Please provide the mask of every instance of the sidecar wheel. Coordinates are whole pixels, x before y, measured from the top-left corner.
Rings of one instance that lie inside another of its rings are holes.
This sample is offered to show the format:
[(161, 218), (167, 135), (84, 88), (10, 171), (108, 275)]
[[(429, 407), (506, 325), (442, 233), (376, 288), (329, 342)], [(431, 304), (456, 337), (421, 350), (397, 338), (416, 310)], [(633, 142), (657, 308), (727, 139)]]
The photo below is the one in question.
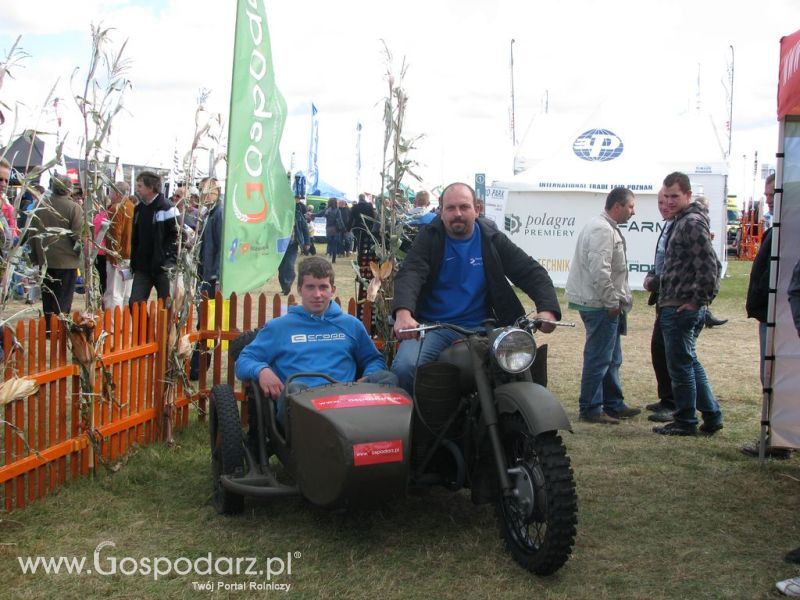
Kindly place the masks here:
[(508, 467), (520, 467), (521, 472), (511, 478), (519, 493), (515, 497), (501, 498), (495, 506), (500, 534), (507, 549), (521, 566), (538, 575), (550, 575), (563, 566), (569, 558), (576, 533), (577, 511), (577, 499), (572, 471), (565, 447), (559, 435), (552, 431), (535, 437), (518, 414), (501, 416), (500, 429)]
[(209, 423), (212, 471), (214, 489), (211, 503), (219, 514), (240, 514), (244, 508), (244, 497), (226, 490), (221, 484), (220, 477), (224, 475), (234, 475), (243, 473), (244, 455), (242, 440), (242, 432), (237, 404), (232, 388), (227, 385), (215, 385), (211, 391), (210, 414)]

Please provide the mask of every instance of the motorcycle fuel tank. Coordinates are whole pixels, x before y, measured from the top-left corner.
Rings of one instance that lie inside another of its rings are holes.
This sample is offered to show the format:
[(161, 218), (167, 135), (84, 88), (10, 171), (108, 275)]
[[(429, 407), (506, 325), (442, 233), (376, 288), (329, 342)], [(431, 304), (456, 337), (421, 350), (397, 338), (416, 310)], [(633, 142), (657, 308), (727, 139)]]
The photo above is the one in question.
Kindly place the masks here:
[(308, 389), (288, 396), (287, 418), (291, 433), (291, 444), (296, 470), (296, 479), (303, 495), (315, 504), (327, 507), (368, 506), (405, 495), (409, 472), (409, 441), (413, 406), (410, 398), (401, 388), (369, 383), (338, 383)]

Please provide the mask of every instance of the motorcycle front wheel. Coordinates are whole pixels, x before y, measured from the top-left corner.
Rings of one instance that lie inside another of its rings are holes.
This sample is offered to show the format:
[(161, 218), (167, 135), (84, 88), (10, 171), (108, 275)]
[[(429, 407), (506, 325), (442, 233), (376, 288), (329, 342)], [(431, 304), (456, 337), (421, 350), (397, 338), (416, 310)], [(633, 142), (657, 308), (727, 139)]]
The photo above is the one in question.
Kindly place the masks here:
[(508, 466), (517, 470), (510, 478), (517, 492), (514, 496), (503, 497), (496, 503), (496, 513), (500, 535), (515, 561), (528, 570), (538, 575), (550, 575), (563, 566), (569, 558), (576, 534), (577, 512), (577, 499), (573, 474), (563, 441), (555, 431), (534, 436), (519, 414), (501, 416), (500, 425), (501, 436)]

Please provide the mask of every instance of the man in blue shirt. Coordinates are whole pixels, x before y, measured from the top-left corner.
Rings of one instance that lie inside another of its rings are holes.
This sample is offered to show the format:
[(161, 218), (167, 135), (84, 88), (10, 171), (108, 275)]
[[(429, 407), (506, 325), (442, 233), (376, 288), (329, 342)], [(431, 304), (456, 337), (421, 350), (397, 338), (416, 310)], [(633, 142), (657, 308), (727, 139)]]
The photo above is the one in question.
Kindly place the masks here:
[[(470, 328), (478, 327), (485, 319), (494, 318), (499, 325), (510, 325), (526, 313), (511, 284), (518, 286), (533, 299), (539, 312), (537, 317), (549, 320), (560, 320), (560, 308), (552, 281), (544, 268), (513, 243), (489, 220), (480, 217), (480, 207), (472, 187), (463, 183), (452, 183), (445, 188), (440, 199), (440, 217), (420, 230), (396, 277), (393, 306), (395, 336), (402, 340), (391, 370), (398, 376), (401, 386), (412, 394), (416, 366), (436, 359), (441, 352), (460, 336), (447, 329), (428, 332), (421, 349), (417, 333), (404, 331), (418, 326), (420, 322), (448, 322)], [(541, 330), (549, 333), (555, 327), (546, 323)]]
[[(256, 381), (263, 392), (277, 399), (278, 419), (283, 424), (285, 415), (284, 383), (291, 374), (303, 372), (323, 373), (341, 382), (361, 381), (397, 385), (397, 378), (387, 370), (382, 354), (378, 351), (361, 322), (356, 318), (344, 313), (333, 299), (335, 291), (333, 267), (325, 258), (315, 256), (304, 259), (298, 267), (298, 289), (302, 305), (289, 307), (287, 314), (267, 322), (252, 342), (244, 348), (235, 364), (236, 375), (239, 379)], [(327, 380), (317, 377), (304, 377), (293, 380), (290, 392), (326, 384)]]
[(430, 194), (426, 191), (419, 191), (415, 197), (414, 208), (411, 213), (413, 218), (409, 221), (409, 225), (420, 227), (429, 224), (438, 215), (432, 210), (430, 210)]

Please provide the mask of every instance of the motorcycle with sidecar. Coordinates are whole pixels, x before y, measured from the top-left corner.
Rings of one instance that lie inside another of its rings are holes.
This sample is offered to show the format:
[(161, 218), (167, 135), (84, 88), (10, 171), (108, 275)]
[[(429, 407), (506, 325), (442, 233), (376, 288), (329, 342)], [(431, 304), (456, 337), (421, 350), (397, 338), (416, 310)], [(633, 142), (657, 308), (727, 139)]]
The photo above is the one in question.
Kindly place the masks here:
[[(571, 465), (558, 431), (572, 428), (560, 401), (545, 387), (534, 382), (532, 370), (537, 348), (532, 334), (543, 321), (523, 317), (510, 327), (471, 329), (444, 323), (419, 326), (420, 336), (433, 329), (448, 328), (464, 336), (432, 362), (418, 366), (413, 398), (400, 388), (370, 383), (339, 383), (321, 374), (297, 373), (284, 383), (288, 388), (294, 378), (312, 375), (325, 378), (330, 383), (286, 395), (286, 418), (283, 427), (277, 422), (274, 398), (264, 395), (255, 381), (246, 386), (251, 433), (245, 441), (235, 395), (229, 385), (217, 385), (212, 388), (209, 419), (213, 482), (213, 505), (220, 514), (237, 514), (243, 510), (245, 496), (266, 497), (301, 495), (316, 505), (334, 508), (373, 506), (405, 496), (409, 490), (439, 485), (453, 492), (468, 488), (474, 504), (494, 503), (500, 535), (513, 558), (527, 570), (543, 576), (555, 572), (568, 560), (576, 534), (577, 498)], [(231, 345), (229, 360), (235, 360), (242, 348), (255, 337), (255, 331), (240, 335)], [(289, 482), (279, 480), (270, 460), (279, 461)]]

